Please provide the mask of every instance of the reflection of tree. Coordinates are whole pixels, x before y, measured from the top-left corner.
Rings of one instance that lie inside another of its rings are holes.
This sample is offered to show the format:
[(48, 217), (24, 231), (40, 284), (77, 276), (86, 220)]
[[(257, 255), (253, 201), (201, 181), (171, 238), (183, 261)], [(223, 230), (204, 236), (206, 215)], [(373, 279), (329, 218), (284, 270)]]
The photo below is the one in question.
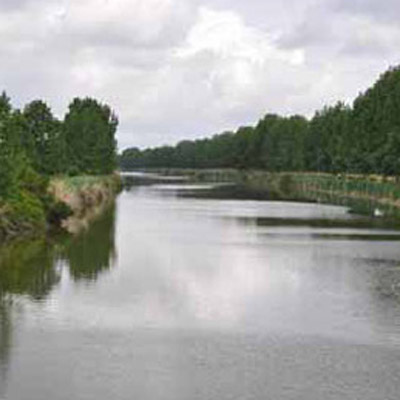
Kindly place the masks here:
[(5, 376), (8, 363), (9, 352), (12, 332), (11, 331), (11, 327), (8, 306), (9, 308), (8, 302), (5, 296), (0, 291), (0, 397), (2, 394), (1, 389), (3, 385), (2, 382), (5, 382)]
[(37, 301), (43, 300), (49, 293), (53, 287), (59, 280), (59, 276), (54, 267), (55, 259), (54, 247), (48, 244), (43, 240), (34, 240), (34, 241), (15, 243), (0, 249), (0, 382), (5, 379), (6, 367), (8, 363), (9, 351), (11, 346), (12, 332), (12, 306), (15, 296), (22, 295), (29, 296), (32, 300)]
[(139, 186), (146, 186), (154, 184), (154, 181), (147, 179), (143, 177), (131, 176), (123, 176), (122, 179), (123, 186), (125, 190), (132, 191), (141, 187)]
[(60, 277), (57, 266), (61, 248), (69, 264), (71, 274), (74, 279), (95, 279), (101, 271), (109, 269), (114, 256), (114, 231), (115, 207), (112, 207), (90, 226), (88, 230), (75, 237), (71, 238), (69, 243), (59, 243), (59, 247), (41, 239), (17, 243), (0, 248), (0, 398), (5, 387), (7, 368), (9, 361), (9, 353), (12, 346), (14, 302), (21, 296), (27, 296), (34, 301), (43, 301), (59, 281)]
[(115, 204), (103, 213), (101, 217), (92, 223), (88, 229), (72, 239), (69, 245), (66, 249), (66, 258), (69, 263), (70, 272), (72, 277), (77, 280), (82, 279), (95, 280), (100, 272), (104, 271), (109, 269), (115, 256), (115, 246), (114, 242), (115, 226)]
[(36, 300), (42, 300), (47, 296), (53, 287), (59, 280), (59, 276), (54, 267), (55, 259), (56, 261), (54, 246), (48, 244), (43, 240), (34, 240), (36, 241), (24, 242), (15, 244), (2, 249), (0, 256), (0, 293), (7, 294), (27, 295)]

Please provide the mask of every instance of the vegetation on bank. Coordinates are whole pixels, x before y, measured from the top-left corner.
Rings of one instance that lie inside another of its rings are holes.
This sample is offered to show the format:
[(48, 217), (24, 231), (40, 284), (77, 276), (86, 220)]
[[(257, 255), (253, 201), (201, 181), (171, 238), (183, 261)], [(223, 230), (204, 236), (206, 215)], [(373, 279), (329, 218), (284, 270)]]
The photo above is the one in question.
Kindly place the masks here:
[[(52, 113), (48, 105), (40, 100), (32, 101), (21, 110), (13, 108), (7, 95), (4, 91), (0, 97), (0, 239), (38, 233), (46, 230), (49, 225), (58, 225), (73, 212), (72, 208), (48, 189), (55, 176), (71, 176), (66, 181), (78, 182), (77, 175), (107, 175), (114, 171), (116, 164), (116, 147), (115, 134), (118, 122), (117, 118), (109, 107), (89, 98), (81, 99), (77, 98), (72, 101), (63, 120), (58, 120)], [(90, 179), (88, 176), (80, 179)]]
[(72, 210), (72, 214), (61, 222), (62, 227), (72, 233), (76, 233), (87, 226), (93, 219), (103, 212), (104, 208), (113, 202), (116, 193), (120, 192), (121, 186), (121, 181), (119, 175), (113, 174), (114, 175), (94, 176), (58, 177), (53, 178), (50, 184), (49, 190), (52, 195)]
[(393, 179), (374, 175), (311, 173), (292, 172), (286, 173), (282, 172), (268, 173), (261, 171), (253, 171), (242, 175), (241, 181), (245, 183), (247, 187), (259, 190), (273, 190), (281, 199), (298, 200), (304, 200), (348, 206), (355, 212), (360, 214), (375, 215), (376, 211), (381, 216), (400, 216), (400, 185)]
[[(224, 192), (224, 187), (230, 187), (229, 194), (235, 186), (235, 196), (246, 196), (243, 198), (306, 201), (347, 206), (353, 212), (359, 214), (382, 217), (382, 224), (388, 224), (389, 217), (400, 217), (400, 184), (395, 177), (385, 177), (381, 175), (348, 174), (340, 173), (336, 174), (330, 173), (304, 172), (271, 172), (263, 170), (245, 169), (183, 169), (175, 168), (169, 169), (159, 168), (150, 170), (162, 175), (179, 176), (185, 176), (189, 180), (195, 182), (208, 182), (223, 183), (220, 188)], [(396, 218), (388, 225), (400, 226), (400, 218)]]
[(371, 88), (357, 97), (351, 107), (341, 102), (316, 112), (312, 119), (297, 115), (288, 117), (272, 114), (268, 114), (253, 127), (241, 127), (235, 132), (226, 132), (209, 138), (191, 141), (185, 140), (174, 146), (166, 146), (142, 150), (135, 148), (125, 150), (119, 158), (120, 168), (127, 170), (138, 168), (217, 168), (258, 169), (272, 172), (291, 171), (301, 171), (356, 174), (377, 174), (385, 176), (400, 176), (400, 66), (386, 71)]

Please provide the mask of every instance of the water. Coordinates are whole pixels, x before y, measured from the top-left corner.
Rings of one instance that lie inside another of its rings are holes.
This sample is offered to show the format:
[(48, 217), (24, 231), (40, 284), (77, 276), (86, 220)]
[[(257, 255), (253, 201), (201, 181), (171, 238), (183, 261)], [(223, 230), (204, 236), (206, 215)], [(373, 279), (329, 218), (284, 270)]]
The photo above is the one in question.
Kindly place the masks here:
[(0, 400), (112, 399), (266, 399), (374, 399), (397, 400), (400, 389), (400, 301), (395, 297), (400, 263), (399, 232), (388, 228), (368, 226), (368, 221), (347, 213), (346, 208), (309, 204), (250, 200), (206, 197), (203, 192), (211, 187), (159, 180), (153, 185), (133, 186), (118, 198), (116, 206), (109, 209), (88, 231), (73, 239), (60, 239), (51, 243), (38, 240), (4, 249), (0, 253)]

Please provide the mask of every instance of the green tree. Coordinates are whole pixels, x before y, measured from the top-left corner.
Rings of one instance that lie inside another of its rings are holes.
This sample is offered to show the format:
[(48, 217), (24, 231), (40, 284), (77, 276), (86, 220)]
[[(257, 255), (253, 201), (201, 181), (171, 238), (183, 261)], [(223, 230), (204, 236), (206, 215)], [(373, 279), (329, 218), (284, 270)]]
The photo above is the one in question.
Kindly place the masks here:
[(25, 150), (28, 156), (32, 161), (33, 166), (38, 172), (49, 174), (60, 172), (63, 168), (64, 157), (63, 154), (63, 138), (61, 133), (60, 124), (54, 117), (49, 106), (41, 100), (35, 100), (24, 107), (23, 114), (26, 121), (27, 129), (27, 134), (29, 137), (29, 147), (25, 144)]
[(15, 187), (17, 182), (16, 169), (13, 160), (13, 150), (10, 141), (10, 133), (9, 128), (12, 109), (10, 99), (4, 91), (3, 91), (0, 97), (0, 197), (6, 197)]
[(63, 128), (67, 149), (67, 154), (69, 162), (69, 169), (75, 173), (102, 174), (106, 174), (110, 173), (115, 169), (116, 163), (116, 147), (115, 134), (118, 123), (118, 119), (108, 106), (100, 104), (96, 100), (88, 98), (83, 99), (75, 98), (69, 107), (69, 111), (65, 117)]

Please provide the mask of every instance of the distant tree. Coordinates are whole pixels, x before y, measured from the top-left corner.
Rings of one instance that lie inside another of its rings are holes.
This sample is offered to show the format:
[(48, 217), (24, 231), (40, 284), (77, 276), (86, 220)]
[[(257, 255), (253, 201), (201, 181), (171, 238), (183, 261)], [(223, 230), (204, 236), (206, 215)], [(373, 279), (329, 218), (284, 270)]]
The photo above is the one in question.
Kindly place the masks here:
[(12, 108), (10, 99), (4, 90), (1, 94), (0, 97), (0, 121), (3, 121), (10, 113)]
[(373, 86), (364, 93), (360, 94), (354, 102), (352, 117), (352, 128), (353, 148), (358, 156), (357, 161), (357, 168), (359, 172), (383, 172), (387, 167), (382, 165), (383, 159), (383, 152), (382, 148), (387, 148), (387, 141), (394, 139), (389, 136), (400, 129), (400, 67), (390, 68), (390, 69), (383, 74)]
[(325, 107), (323, 110), (316, 113), (311, 121), (306, 146), (306, 160), (311, 170), (330, 172), (334, 172), (343, 171), (347, 169), (349, 153), (351, 151), (349, 134), (350, 130), (351, 110), (348, 106), (340, 102), (332, 107)]
[(251, 127), (240, 127), (232, 138), (233, 143), (231, 148), (232, 156), (233, 166), (237, 168), (248, 168), (251, 162), (251, 151), (252, 149), (251, 144), (253, 140), (254, 129)]
[(400, 177), (400, 129), (390, 132), (384, 145), (376, 151), (376, 156), (380, 161), (380, 172), (385, 175), (392, 176)]

